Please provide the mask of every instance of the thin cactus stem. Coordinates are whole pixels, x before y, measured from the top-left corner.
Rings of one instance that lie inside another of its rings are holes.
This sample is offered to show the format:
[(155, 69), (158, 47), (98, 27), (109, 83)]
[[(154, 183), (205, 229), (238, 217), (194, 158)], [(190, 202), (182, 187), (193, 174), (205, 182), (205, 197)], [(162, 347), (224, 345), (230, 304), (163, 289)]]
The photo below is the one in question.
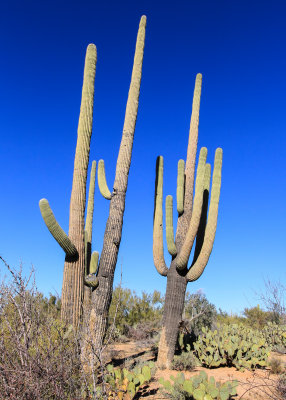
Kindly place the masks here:
[(47, 199), (41, 199), (39, 203), (41, 214), (46, 225), (50, 232), (54, 238), (62, 248), (66, 254), (66, 256), (72, 259), (77, 257), (78, 253), (76, 248), (69, 238), (60, 226), (56, 220), (52, 210)]
[(96, 274), (98, 267), (99, 253), (96, 251), (94, 251), (91, 256), (90, 269), (90, 274)]
[(98, 165), (98, 184), (100, 192), (105, 199), (110, 200), (111, 198), (111, 193), (107, 185), (105, 171), (104, 160), (99, 160)]
[(221, 179), (222, 157), (223, 153), (221, 148), (216, 149), (214, 167), (212, 182), (211, 196), (207, 224), (205, 233), (204, 240), (201, 251), (195, 263), (191, 267), (189, 271), (186, 276), (188, 281), (194, 281), (198, 279), (202, 274), (209, 259), (212, 250), (215, 237), (217, 223), (218, 209), (220, 195), (221, 183)]
[(192, 215), (187, 233), (184, 242), (176, 260), (176, 264), (178, 269), (182, 269), (186, 268), (190, 255), (192, 248), (197, 232), (200, 221), (201, 213), (202, 209), (204, 188), (205, 165), (206, 165), (207, 150), (204, 146), (200, 152), (196, 178), (195, 195), (194, 199)]
[(156, 171), (155, 194), (155, 205), (153, 227), (153, 254), (154, 264), (159, 274), (166, 276), (168, 272), (164, 257), (163, 236), (163, 209), (162, 211), (163, 203), (163, 156), (158, 156), (156, 164)]
[(184, 200), (185, 180), (185, 163), (183, 159), (182, 159), (178, 161), (177, 184), (177, 190), (176, 194), (177, 200), (177, 210), (179, 214), (182, 214), (184, 210)]
[(167, 247), (170, 254), (170, 255), (174, 256), (178, 253), (177, 252), (176, 246), (174, 240), (173, 217), (173, 199), (171, 195), (167, 195), (165, 204), (166, 228), (166, 235)]

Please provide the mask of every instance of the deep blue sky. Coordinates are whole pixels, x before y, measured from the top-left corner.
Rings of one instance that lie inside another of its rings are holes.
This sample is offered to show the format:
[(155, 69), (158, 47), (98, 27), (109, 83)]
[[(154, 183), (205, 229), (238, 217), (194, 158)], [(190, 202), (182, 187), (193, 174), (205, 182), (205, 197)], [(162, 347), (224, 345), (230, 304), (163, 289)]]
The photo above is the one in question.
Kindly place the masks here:
[[(237, 312), (258, 302), (253, 293), (263, 287), (263, 278), (285, 281), (285, 206), (286, 200), (284, 156), (285, 152), (286, 34), (285, 16), (286, 6), (284, 1), (243, 0), (159, 1), (11, 1), (0, 5), (0, 130), (1, 134), (0, 161), (1, 194), (0, 199), (0, 254), (11, 264), (17, 266), (22, 261), (26, 270), (35, 265), (38, 288), (45, 293), (61, 289), (64, 258), (63, 251), (53, 239), (42, 221), (38, 206), (39, 199), (47, 197), (62, 228), (68, 231), (69, 207), (85, 51), (87, 43), (94, 42), (99, 50), (95, 84), (94, 128), (91, 146), (91, 159), (105, 158), (108, 184), (112, 187), (126, 104), (138, 25), (142, 13), (147, 15), (146, 41), (139, 109), (128, 188), (123, 233), (116, 276), (118, 282), (121, 262), (123, 267), (123, 285), (141, 291), (165, 290), (166, 280), (156, 272), (152, 257), (152, 228), (155, 160), (158, 154), (165, 156), (164, 195), (176, 193), (176, 171), (178, 158), (185, 158), (195, 75), (200, 71), (203, 76), (199, 137), (199, 145), (209, 148), (208, 160), (213, 164), (214, 149), (220, 145), (224, 151), (221, 197), (217, 233), (213, 252), (203, 276), (196, 282), (187, 286), (191, 292), (202, 288), (210, 301), (227, 311)], [(109, 203), (101, 197), (97, 188), (95, 202), (93, 249), (101, 250)]]

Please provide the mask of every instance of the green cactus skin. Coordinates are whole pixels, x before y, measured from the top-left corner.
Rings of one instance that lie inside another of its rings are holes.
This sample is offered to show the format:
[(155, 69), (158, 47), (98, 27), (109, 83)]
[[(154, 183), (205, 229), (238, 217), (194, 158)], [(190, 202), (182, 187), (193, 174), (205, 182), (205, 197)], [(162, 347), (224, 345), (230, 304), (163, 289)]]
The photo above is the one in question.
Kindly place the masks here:
[(107, 185), (105, 171), (104, 160), (99, 160), (98, 165), (98, 184), (100, 192), (105, 199), (110, 200), (111, 198), (111, 193)]
[(94, 202), (95, 183), (96, 175), (96, 161), (93, 161), (90, 176), (90, 183), (89, 188), (88, 199), (86, 217), (85, 230), (87, 234), (87, 241), (91, 243), (92, 241), (92, 226), (93, 222)]
[(242, 325), (232, 324), (234, 325), (218, 325), (217, 329), (213, 331), (207, 328), (203, 328), (203, 332), (194, 344), (195, 354), (203, 366), (211, 368), (223, 366), (234, 366), (241, 371), (245, 368), (250, 369), (254, 369), (258, 367), (266, 367), (269, 354), (269, 349), (262, 332), (253, 330)]
[(94, 251), (91, 256), (90, 269), (90, 273), (92, 274), (96, 274), (98, 267), (99, 253), (96, 251)]
[(46, 225), (50, 232), (54, 238), (62, 248), (66, 254), (70, 258), (76, 258), (78, 254), (77, 249), (55, 219), (53, 212), (50, 207), (49, 203), (47, 199), (41, 199), (39, 203), (41, 214)]
[(170, 255), (174, 256), (177, 254), (177, 250), (174, 241), (173, 219), (173, 199), (171, 195), (167, 195), (165, 205), (166, 211), (165, 209), (166, 221), (166, 237), (168, 250), (170, 254)]
[[(155, 206), (155, 221), (153, 231), (153, 255), (155, 267), (163, 276), (167, 276), (167, 287), (166, 291), (162, 333), (160, 338), (158, 356), (158, 368), (169, 368), (172, 363), (184, 306), (186, 288), (188, 282), (198, 279), (203, 272), (212, 250), (216, 230), (221, 181), (222, 155), (222, 150), (218, 147), (215, 158), (209, 213), (207, 212), (209, 195), (210, 177), (211, 170), (210, 165), (206, 164), (207, 150), (204, 146), (200, 152), (197, 171), (195, 180), (195, 168), (197, 148), (200, 104), (202, 81), (202, 75), (197, 73), (194, 91), (186, 164), (181, 159), (178, 164), (177, 191), (177, 201), (178, 219), (175, 240), (170, 223), (170, 204), (166, 202), (166, 228), (168, 249), (173, 258), (169, 270), (165, 264), (162, 234), (162, 217), (163, 167), (159, 171), (162, 175), (157, 178)], [(193, 261), (190, 268), (187, 267), (193, 245), (196, 240), (196, 244)], [(176, 250), (176, 254), (172, 244), (174, 243)]]
[(187, 233), (183, 245), (179, 254), (176, 261), (177, 267), (178, 269), (182, 269), (186, 268), (191, 251), (198, 229), (200, 221), (202, 209), (204, 188), (204, 183), (205, 169), (207, 154), (207, 150), (204, 146), (200, 152), (199, 160), (197, 170), (196, 182), (195, 189), (195, 195), (194, 199), (192, 215)]
[(112, 195), (109, 208), (109, 214), (106, 225), (98, 272), (99, 286), (92, 294), (92, 310), (90, 314), (90, 327), (94, 333), (93, 338), (95, 349), (101, 348), (107, 327), (108, 321), (108, 313), (112, 296), (114, 274), (117, 262), (119, 248), (121, 242), (126, 193), (128, 184), (128, 178), (131, 162), (133, 143), (138, 110), (144, 50), (145, 42), (146, 20), (146, 16), (141, 16), (137, 37), (135, 52), (130, 85), (129, 89), (124, 121), (121, 141), (116, 165), (116, 169)]
[[(69, 244), (65, 238), (64, 242), (68, 243), (67, 249), (65, 261), (62, 291), (62, 299), (61, 318), (66, 322), (73, 325), (76, 330), (78, 328), (81, 316), (84, 291), (84, 284), (83, 279), (85, 267), (84, 220), (86, 201), (86, 184), (89, 159), (90, 143), (92, 133), (94, 90), (94, 85), (97, 57), (97, 52), (95, 44), (89, 44), (86, 51), (80, 111), (77, 136), (77, 142), (74, 163), (74, 168), (72, 188), (70, 204), (69, 227), (69, 231), (68, 238), (75, 248), (77, 252), (77, 257), (69, 255), (75, 253), (74, 249), (68, 250)], [(64, 236), (58, 229), (60, 242)]]
[(203, 370), (199, 374), (194, 376), (189, 379), (186, 379), (184, 373), (178, 373), (176, 377), (171, 375), (170, 378), (172, 382), (161, 377), (158, 382), (164, 387), (161, 389), (173, 398), (191, 398), (195, 400), (229, 400), (233, 396), (237, 394), (236, 390), (238, 383), (237, 381), (227, 381), (222, 384), (215, 381), (214, 377), (207, 378), (209, 377)]
[(177, 200), (177, 210), (179, 214), (182, 214), (184, 210), (184, 198), (185, 178), (185, 163), (182, 159), (178, 161), (177, 183), (177, 190), (176, 194)]
[(207, 224), (205, 234), (203, 245), (200, 254), (197, 259), (195, 263), (191, 267), (189, 271), (185, 277), (190, 281), (194, 281), (198, 279), (202, 274), (206, 266), (210, 256), (212, 250), (215, 237), (217, 223), (218, 211), (219, 200), (220, 196), (221, 182), (222, 154), (222, 148), (217, 148), (215, 155), (214, 170), (213, 174), (211, 195), (209, 211)]
[(163, 200), (163, 156), (158, 156), (156, 164), (156, 171), (155, 194), (155, 205), (153, 225), (153, 256), (154, 264), (157, 270), (162, 276), (166, 276), (168, 272), (164, 257), (163, 238), (163, 214), (162, 210)]

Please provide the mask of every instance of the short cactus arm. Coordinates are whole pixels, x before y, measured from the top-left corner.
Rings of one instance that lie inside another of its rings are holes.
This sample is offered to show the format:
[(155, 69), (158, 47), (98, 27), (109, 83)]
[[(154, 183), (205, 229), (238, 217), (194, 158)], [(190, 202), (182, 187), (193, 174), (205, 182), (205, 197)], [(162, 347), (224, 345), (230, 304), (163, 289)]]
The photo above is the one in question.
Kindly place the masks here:
[(222, 149), (218, 148), (216, 151), (215, 158), (214, 169), (212, 181), (212, 186), (210, 204), (206, 229), (205, 233), (204, 240), (201, 251), (197, 259), (190, 269), (186, 276), (188, 281), (195, 281), (201, 276), (208, 261), (211, 253), (215, 237), (217, 222), (219, 200), (220, 196), (221, 180), (222, 156)]
[(190, 255), (195, 238), (196, 237), (200, 221), (201, 214), (203, 201), (204, 183), (204, 179), (206, 168), (206, 164), (207, 150), (204, 146), (200, 151), (199, 160), (197, 170), (196, 182), (195, 187), (195, 194), (193, 206), (192, 215), (189, 225), (185, 240), (179, 253), (176, 260), (177, 269), (182, 269), (186, 268)]
[(111, 193), (108, 188), (106, 180), (104, 162), (104, 160), (100, 160), (98, 163), (98, 184), (100, 192), (105, 199), (110, 200), (111, 198)]
[(174, 256), (178, 253), (177, 252), (176, 246), (174, 240), (173, 218), (173, 199), (171, 195), (168, 195), (166, 198), (165, 208), (166, 212), (165, 211), (166, 221), (166, 237), (168, 250), (170, 254), (170, 255)]
[(78, 253), (76, 248), (69, 238), (60, 226), (56, 220), (52, 210), (51, 209), (48, 200), (42, 198), (39, 203), (41, 214), (47, 227), (55, 239), (65, 252), (68, 257), (73, 258), (77, 257)]
[(153, 228), (153, 254), (154, 264), (158, 272), (163, 276), (167, 276), (168, 270), (164, 259), (163, 236), (163, 212), (162, 208), (163, 202), (163, 156), (158, 156), (156, 164), (156, 172), (155, 195), (154, 215)]
[(185, 180), (185, 163), (182, 159), (178, 161), (178, 165), (177, 182), (177, 210), (179, 214), (182, 214), (184, 210), (184, 200)]
[(84, 281), (86, 285), (90, 287), (95, 289), (98, 286), (99, 282), (98, 277), (97, 279), (96, 274), (98, 266), (99, 253), (95, 251), (96, 252), (93, 252), (91, 256), (90, 269), (90, 274), (86, 276)]

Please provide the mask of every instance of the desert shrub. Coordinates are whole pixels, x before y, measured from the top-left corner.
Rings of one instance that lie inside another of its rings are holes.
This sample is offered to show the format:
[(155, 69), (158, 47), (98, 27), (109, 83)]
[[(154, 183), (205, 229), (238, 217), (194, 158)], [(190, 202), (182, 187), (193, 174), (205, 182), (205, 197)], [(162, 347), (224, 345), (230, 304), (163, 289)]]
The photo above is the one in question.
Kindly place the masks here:
[(170, 377), (171, 381), (160, 378), (159, 382), (163, 387), (162, 389), (167, 395), (170, 399), (179, 400), (200, 400), (207, 399), (228, 400), (232, 396), (236, 395), (236, 390), (237, 382), (233, 382), (229, 381), (222, 384), (214, 381), (216, 380), (212, 377), (208, 378), (207, 374), (203, 371), (201, 371), (200, 374), (190, 378), (191, 379), (185, 379), (184, 373), (179, 373), (176, 377), (172, 376)]
[(29, 278), (23, 277), (21, 270), (17, 271), (6, 265), (11, 274), (12, 279), (10, 283), (1, 282), (0, 291), (0, 399), (30, 399), (66, 399), (70, 398), (81, 399), (80, 363), (77, 342), (74, 337), (72, 328), (62, 323), (58, 316), (59, 312), (57, 308), (55, 298), (50, 301), (36, 290), (32, 272)]
[(271, 317), (270, 313), (261, 309), (259, 305), (255, 307), (249, 308), (245, 308), (243, 312), (243, 314), (245, 317), (245, 323), (253, 329), (263, 329), (267, 324), (270, 321)]
[(255, 331), (242, 325), (235, 325), (218, 325), (218, 329), (213, 331), (203, 328), (203, 333), (194, 344), (195, 351), (195, 355), (199, 360), (203, 366), (209, 367), (230, 366), (234, 366), (238, 369), (253, 369), (259, 367), (265, 367), (269, 353), (269, 350), (265, 340), (259, 331)]
[[(109, 320), (111, 325), (115, 317), (115, 324), (116, 328), (121, 334), (128, 335), (128, 327), (132, 327), (136, 328), (139, 324), (143, 324), (146, 322), (158, 325), (156, 327), (157, 330), (162, 316), (162, 307), (163, 299), (159, 291), (154, 291), (153, 294), (148, 294), (143, 292), (141, 297), (129, 289), (122, 288), (118, 286), (114, 289), (109, 314)], [(146, 324), (146, 330), (148, 330), (151, 325)]]
[(189, 371), (194, 369), (197, 365), (197, 360), (194, 356), (192, 351), (184, 351), (179, 355), (175, 355), (173, 361), (172, 365), (172, 369), (180, 371)]
[(242, 317), (235, 314), (232, 314), (230, 315), (226, 312), (219, 308), (219, 312), (217, 314), (216, 319), (216, 323), (220, 324), (221, 325), (226, 325), (241, 324), (245, 324), (245, 318)]
[(282, 361), (278, 358), (271, 358), (268, 362), (268, 364), (270, 368), (271, 373), (276, 374), (280, 374), (284, 371), (284, 367)]
[(188, 327), (189, 331), (193, 333), (197, 338), (201, 333), (203, 327), (211, 328), (216, 318), (216, 314), (217, 314), (215, 306), (208, 301), (206, 297), (203, 293), (199, 292), (192, 294), (187, 292), (186, 296), (185, 307), (185, 313), (184, 318), (188, 323)]
[(286, 399), (286, 373), (279, 375), (279, 379), (278, 379), (276, 388), (278, 393), (281, 397), (281, 399)]
[(153, 321), (148, 321), (136, 324), (137, 325), (131, 326), (125, 325), (123, 329), (124, 336), (125, 336), (130, 339), (137, 341), (152, 339), (156, 336), (158, 335), (158, 330), (159, 332), (160, 325), (159, 321), (155, 320)]

